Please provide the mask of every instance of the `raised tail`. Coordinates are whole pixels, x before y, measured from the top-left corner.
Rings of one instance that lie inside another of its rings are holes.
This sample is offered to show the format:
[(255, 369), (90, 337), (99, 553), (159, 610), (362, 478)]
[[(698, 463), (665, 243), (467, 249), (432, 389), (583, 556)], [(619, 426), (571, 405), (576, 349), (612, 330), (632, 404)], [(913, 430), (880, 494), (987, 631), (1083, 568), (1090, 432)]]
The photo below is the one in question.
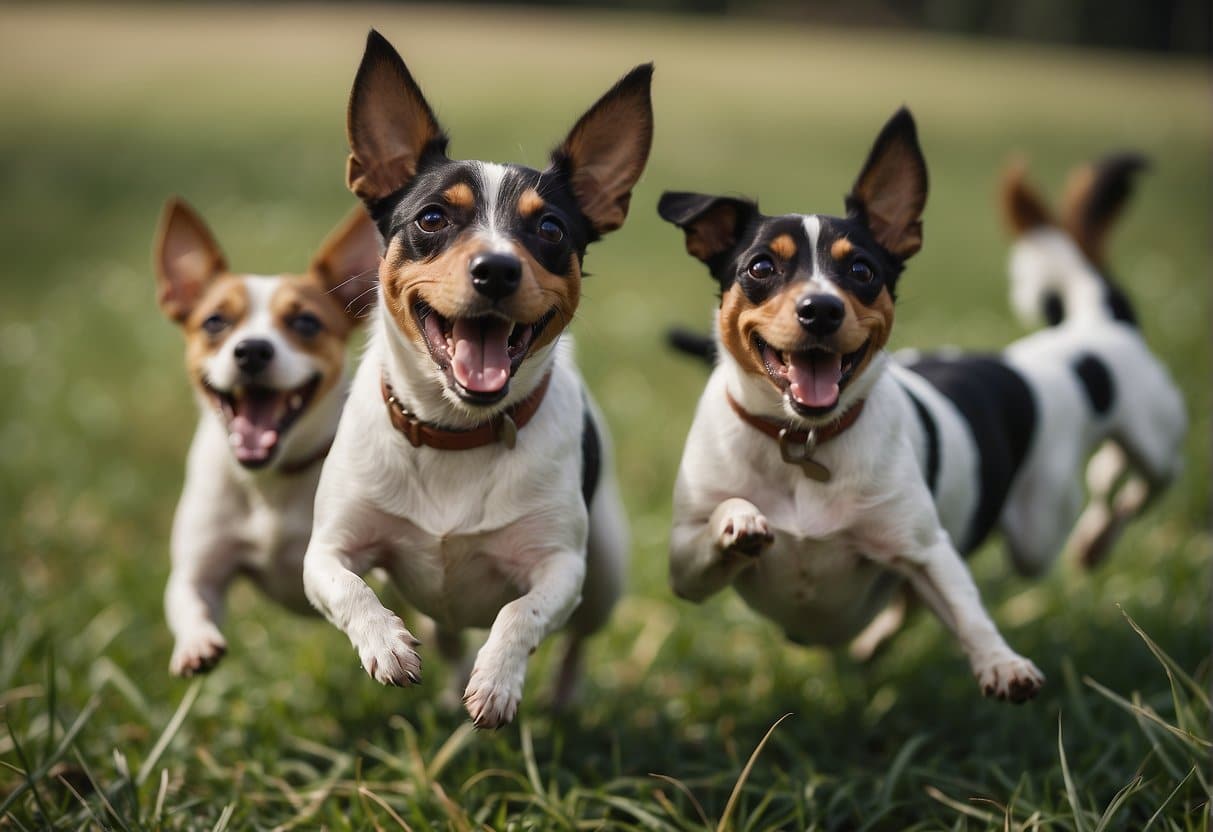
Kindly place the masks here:
[(1026, 326), (1056, 325), (1077, 315), (1111, 318), (1137, 327), (1137, 316), (1127, 295), (1108, 274), (1106, 263), (1107, 234), (1132, 193), (1137, 174), (1148, 166), (1145, 158), (1139, 154), (1122, 151), (1073, 170), (1067, 180), (1060, 215), (1055, 215), (1039, 192), (1027, 181), (1025, 165), (1021, 162), (1010, 166), (1003, 178), (1001, 196), (1004, 218), (1016, 238), (1011, 257), (1011, 301), (1018, 316)]
[(710, 366), (715, 364), (717, 353), (716, 342), (711, 336), (676, 327), (667, 331), (667, 340), (669, 345), (676, 350), (691, 356), (698, 358)]

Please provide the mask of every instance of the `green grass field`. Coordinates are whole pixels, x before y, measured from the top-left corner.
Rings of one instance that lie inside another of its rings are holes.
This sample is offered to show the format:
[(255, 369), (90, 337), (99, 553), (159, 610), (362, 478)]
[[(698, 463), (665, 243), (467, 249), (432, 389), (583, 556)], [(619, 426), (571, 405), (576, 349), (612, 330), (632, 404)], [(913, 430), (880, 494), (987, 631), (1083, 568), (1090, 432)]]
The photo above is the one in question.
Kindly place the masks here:
[[(0, 8), (0, 823), (0, 829), (555, 829), (578, 828), (1208, 830), (1209, 788), (1210, 87), (1207, 64), (939, 38), (660, 17), (364, 7), (46, 8)], [(635, 62), (655, 59), (656, 145), (626, 228), (591, 249), (578, 338), (582, 366), (611, 423), (635, 540), (630, 593), (592, 649), (580, 707), (557, 719), (542, 704), (555, 652), (547, 645), (534, 658), (520, 719), (497, 733), (478, 733), (437, 703), (446, 669), (427, 651), (425, 687), (399, 691), (371, 682), (341, 633), (318, 620), (292, 618), (243, 585), (231, 596), (227, 659), (200, 683), (169, 678), (170, 639), (161, 615), (168, 533), (195, 414), (182, 369), (182, 340), (155, 307), (148, 249), (160, 202), (171, 193), (185, 194), (211, 222), (237, 269), (265, 272), (303, 268), (312, 249), (352, 202), (344, 188), (344, 100), (368, 26), (377, 25), (402, 51), (452, 136), (455, 155), (539, 164), (585, 106)], [(1015, 577), (995, 541), (972, 564), (991, 611), (1011, 644), (1034, 659), (1050, 678), (1041, 698), (1020, 708), (982, 700), (957, 647), (934, 618), (921, 614), (876, 662), (858, 667), (841, 654), (796, 648), (727, 593), (699, 607), (674, 600), (665, 582), (670, 487), (704, 372), (662, 347), (667, 325), (708, 326), (714, 286), (653, 209), (664, 187), (750, 193), (770, 211), (835, 211), (882, 121), (903, 101), (915, 110), (932, 175), (925, 248), (903, 277), (894, 345), (995, 347), (1021, 334), (1006, 305), (1005, 241), (993, 206), (998, 170), (1013, 151), (1028, 154), (1038, 181), (1055, 194), (1067, 167), (1114, 148), (1139, 147), (1155, 160), (1113, 243), (1114, 266), (1140, 309), (1148, 337), (1183, 385), (1192, 418), (1186, 474), (1093, 575), (1063, 557), (1044, 581)], [(750, 756), (784, 714), (749, 770)]]

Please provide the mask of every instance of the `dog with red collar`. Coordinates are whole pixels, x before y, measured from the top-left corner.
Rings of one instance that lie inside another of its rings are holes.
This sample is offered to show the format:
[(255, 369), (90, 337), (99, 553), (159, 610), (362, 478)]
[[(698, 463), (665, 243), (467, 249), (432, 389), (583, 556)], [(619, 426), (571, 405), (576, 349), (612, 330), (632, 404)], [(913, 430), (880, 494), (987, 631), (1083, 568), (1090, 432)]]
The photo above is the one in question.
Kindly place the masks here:
[[(667, 192), (659, 203), (660, 216), (684, 230), (688, 253), (707, 265), (722, 294), (716, 321), (717, 362), (694, 416), (675, 486), (669, 574), (676, 595), (698, 602), (731, 585), (753, 609), (775, 621), (798, 644), (841, 644), (863, 634), (870, 641), (889, 630), (890, 602), (906, 584), (955, 633), (984, 694), (1018, 703), (1034, 696), (1045, 679), (1035, 665), (1010, 648), (987, 613), (959, 550), (972, 544), (975, 523), (987, 508), (974, 480), (983, 448), (972, 442), (962, 411), (925, 379), (893, 365), (884, 349), (894, 321), (894, 295), (906, 260), (920, 249), (928, 175), (911, 114), (903, 108), (882, 129), (846, 201), (847, 216), (803, 215), (766, 216), (748, 199)], [(1014, 371), (992, 361), (959, 369), (961, 387), (978, 378), (980, 409), (1007, 470), (1031, 435), (1020, 432), (1025, 384)]]
[(303, 571), (308, 598), (353, 644), (367, 673), (382, 684), (411, 685), (421, 680), (419, 644), (397, 615), (384, 607), (361, 575), (382, 567), (408, 602), (435, 622), (438, 653), (457, 665), (462, 659), (461, 630), (487, 627), (489, 636), (460, 684), (468, 713), (478, 727), (495, 728), (514, 719), (530, 655), (544, 638), (567, 625), (571, 638), (557, 685), (556, 700), (568, 698), (582, 641), (604, 623), (622, 587), (628, 544), (624, 513), (613, 477), (608, 436), (575, 365), (566, 331), (578, 308), (586, 246), (624, 223), (633, 186), (643, 171), (651, 141), (650, 65), (634, 68), (579, 119), (543, 170), (447, 157), (447, 138), (400, 55), (373, 31), (354, 82), (348, 113), (348, 186), (363, 200), (385, 243), (373, 330), (318, 490), (315, 525)]

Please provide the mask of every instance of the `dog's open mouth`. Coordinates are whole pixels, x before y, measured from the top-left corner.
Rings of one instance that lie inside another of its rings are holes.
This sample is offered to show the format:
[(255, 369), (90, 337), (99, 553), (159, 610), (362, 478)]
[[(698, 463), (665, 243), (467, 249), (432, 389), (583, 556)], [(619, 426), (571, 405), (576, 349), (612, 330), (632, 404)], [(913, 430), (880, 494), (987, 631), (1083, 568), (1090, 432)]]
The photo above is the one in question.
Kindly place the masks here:
[(258, 468), (267, 464), (272, 458), (283, 436), (312, 400), (321, 382), (321, 375), (315, 375), (307, 383), (291, 389), (278, 390), (262, 386), (238, 384), (229, 391), (219, 391), (204, 380), (203, 385), (220, 412), (228, 432), (229, 443), (238, 462), (247, 468)]
[(422, 301), (414, 306), (414, 313), (432, 358), (447, 374), (457, 394), (466, 401), (478, 404), (491, 404), (502, 399), (508, 391), (510, 380), (555, 312), (554, 308), (531, 324), (518, 323), (495, 314), (466, 318), (447, 319)]
[(806, 416), (818, 416), (826, 413), (837, 405), (841, 393), (851, 379), (855, 370), (861, 363), (869, 347), (870, 339), (853, 352), (844, 354), (816, 345), (804, 350), (788, 351), (776, 350), (755, 333), (753, 341), (769, 376), (782, 391), (794, 409)]

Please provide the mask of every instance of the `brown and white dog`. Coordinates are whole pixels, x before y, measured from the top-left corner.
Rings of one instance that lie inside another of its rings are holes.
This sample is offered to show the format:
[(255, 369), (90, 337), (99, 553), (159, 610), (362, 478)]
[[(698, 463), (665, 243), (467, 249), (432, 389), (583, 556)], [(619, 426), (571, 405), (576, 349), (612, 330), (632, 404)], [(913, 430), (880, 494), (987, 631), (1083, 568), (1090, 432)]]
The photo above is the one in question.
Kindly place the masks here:
[(358, 371), (318, 492), (315, 527), (303, 567), (307, 598), (351, 640), (367, 673), (383, 684), (408, 685), (420, 681), (418, 643), (397, 615), (384, 607), (360, 575), (382, 566), (407, 601), (436, 623), (438, 651), (456, 663), (462, 656), (461, 630), (490, 628), (463, 688), (466, 707), (477, 727), (498, 727), (514, 718), (529, 656), (544, 638), (568, 623), (571, 639), (556, 697), (563, 700), (573, 679), (580, 640), (603, 625), (621, 589), (627, 553), (627, 525), (614, 481), (605, 429), (577, 371), (565, 331), (578, 309), (586, 245), (624, 224), (632, 188), (645, 166), (652, 135), (649, 65), (634, 68), (581, 117), (542, 172), (521, 166), (449, 159), (445, 135), (397, 51), (373, 31), (354, 82), (349, 105), (349, 187), (365, 202), (387, 245), (379, 275), (380, 297), (368, 351)]
[(311, 611), (302, 589), (302, 562), (311, 529), (313, 502), (323, 460), (333, 439), (347, 390), (346, 346), (366, 302), (361, 296), (379, 263), (378, 233), (361, 208), (349, 216), (324, 243), (304, 275), (257, 275), (233, 272), (207, 226), (183, 200), (171, 198), (163, 209), (154, 254), (160, 308), (185, 334), (187, 368), (201, 413), (188, 458), (184, 489), (177, 508), (172, 533), (172, 569), (165, 595), (166, 614), (175, 643), (169, 670), (184, 677), (208, 670), (223, 656), (227, 645), (219, 628), (227, 586), (239, 574), (250, 576), (269, 597), (298, 612)]

